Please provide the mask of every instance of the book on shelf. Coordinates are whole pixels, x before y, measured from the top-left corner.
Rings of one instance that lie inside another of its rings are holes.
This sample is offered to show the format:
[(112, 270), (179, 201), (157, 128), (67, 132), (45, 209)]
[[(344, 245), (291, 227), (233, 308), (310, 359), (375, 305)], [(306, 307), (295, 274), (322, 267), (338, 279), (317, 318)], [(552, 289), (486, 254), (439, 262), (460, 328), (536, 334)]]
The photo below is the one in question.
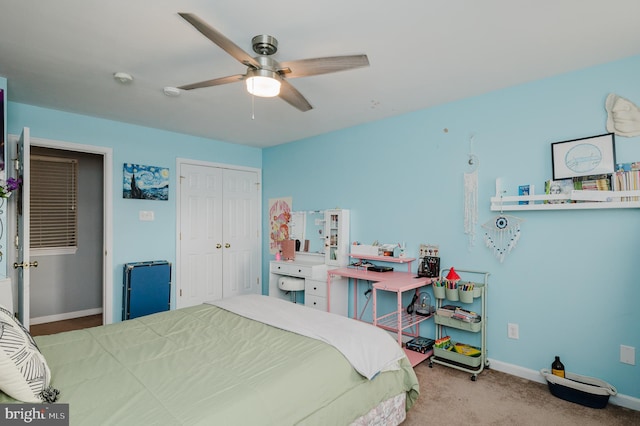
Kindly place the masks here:
[(573, 180), (574, 185), (574, 189), (579, 190), (600, 190), (604, 191), (611, 190), (611, 175), (603, 174), (605, 175), (590, 176), (574, 177)]
[[(545, 183), (545, 194), (550, 195), (570, 195), (572, 190), (574, 189), (574, 182), (570, 177), (569, 179), (553, 180), (547, 180)], [(570, 202), (570, 200), (564, 199), (553, 199), (549, 200), (545, 200), (544, 203), (555, 204), (560, 204)]]
[[(640, 162), (636, 162), (632, 163), (626, 163), (618, 164), (618, 169), (612, 176), (611, 186), (613, 191), (617, 191), (640, 190)], [(620, 197), (620, 201), (639, 201), (640, 197), (634, 196), (629, 197)]]
[(640, 171), (640, 162), (632, 162), (630, 163), (618, 163), (616, 166), (616, 171), (625, 171), (623, 172), (632, 171)]
[[(531, 184), (527, 184), (525, 185), (520, 185), (519, 188), (519, 195), (522, 196), (534, 195), (535, 191), (535, 185)], [(527, 201), (519, 201), (518, 203), (522, 205), (530, 204), (529, 203), (528, 199)]]
[[(575, 177), (567, 179), (555, 180), (549, 180), (545, 182), (545, 194), (552, 195), (559, 194), (571, 196), (571, 190), (596, 191), (602, 191), (617, 190), (616, 177), (608, 174), (595, 175)], [(545, 203), (556, 204), (581, 202), (569, 199), (562, 199), (552, 200), (545, 200)], [(623, 177), (618, 180), (624, 180)]]

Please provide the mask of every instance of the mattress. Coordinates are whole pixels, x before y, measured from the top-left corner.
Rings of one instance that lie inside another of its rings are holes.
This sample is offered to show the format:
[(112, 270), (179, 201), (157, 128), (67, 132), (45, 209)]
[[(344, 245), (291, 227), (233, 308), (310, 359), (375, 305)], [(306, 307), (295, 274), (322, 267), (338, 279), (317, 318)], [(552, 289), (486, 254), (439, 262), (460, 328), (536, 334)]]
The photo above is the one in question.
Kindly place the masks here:
[[(406, 395), (406, 410), (412, 406), (419, 394), (418, 379), (406, 358), (400, 359), (397, 370), (380, 372), (371, 381), (357, 372), (341, 352), (332, 345), (247, 318), (208, 303), (192, 307), (154, 314), (115, 324), (35, 338), (51, 370), (52, 385), (60, 391), (58, 403), (69, 403), (70, 425), (214, 425), (328, 425), (349, 424), (368, 413), (379, 404), (402, 394)], [(12, 398), (0, 393), (0, 402), (10, 402)]]

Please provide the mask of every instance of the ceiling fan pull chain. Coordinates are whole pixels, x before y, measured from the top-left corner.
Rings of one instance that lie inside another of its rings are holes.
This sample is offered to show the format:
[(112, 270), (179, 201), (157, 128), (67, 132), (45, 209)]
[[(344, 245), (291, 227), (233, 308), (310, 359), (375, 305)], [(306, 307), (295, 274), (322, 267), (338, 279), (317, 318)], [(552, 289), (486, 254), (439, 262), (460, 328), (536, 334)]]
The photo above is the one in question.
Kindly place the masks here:
[(251, 107), (252, 113), (252, 117), (251, 115), (252, 120), (255, 120), (255, 109), (254, 105), (255, 101), (255, 95), (251, 95), (251, 103), (252, 109)]

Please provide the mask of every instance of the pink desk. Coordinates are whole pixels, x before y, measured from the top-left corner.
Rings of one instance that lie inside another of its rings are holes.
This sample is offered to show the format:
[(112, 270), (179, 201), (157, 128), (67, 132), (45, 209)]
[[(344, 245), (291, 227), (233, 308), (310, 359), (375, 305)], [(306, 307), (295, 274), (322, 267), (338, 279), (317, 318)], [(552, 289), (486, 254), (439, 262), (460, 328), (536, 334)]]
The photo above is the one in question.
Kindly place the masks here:
[[(405, 308), (402, 304), (402, 292), (414, 290), (418, 293), (418, 288), (431, 284), (433, 279), (431, 278), (417, 278), (412, 281), (406, 280), (395, 280), (378, 282), (373, 284), (373, 324), (379, 327), (392, 331), (398, 331), (397, 339), (399, 344), (402, 345), (402, 338), (403, 330), (416, 326), (415, 333), (403, 333), (414, 337), (419, 336), (419, 323), (431, 317), (431, 315), (427, 316), (423, 316), (415, 314), (408, 314)], [(397, 297), (397, 305), (395, 311), (384, 315), (378, 316), (377, 311), (377, 290), (395, 292)]]
[(418, 287), (424, 286), (431, 282), (431, 278), (415, 278), (415, 274), (408, 272), (391, 271), (389, 272), (379, 272), (369, 271), (363, 268), (345, 267), (327, 271), (327, 311), (330, 312), (331, 278), (336, 276), (354, 279), (354, 306), (355, 306), (353, 318), (357, 319), (357, 298), (357, 280), (364, 280), (375, 283), (392, 281), (401, 285), (417, 282), (421, 283)]
[[(436, 278), (416, 277), (415, 273), (394, 271), (388, 272), (375, 272), (362, 269), (345, 267), (328, 271), (327, 288), (327, 311), (330, 311), (331, 278), (335, 276), (350, 278), (354, 280), (354, 307), (353, 318), (357, 319), (357, 292), (357, 280), (367, 280), (373, 282), (373, 325), (387, 330), (397, 332), (398, 345), (402, 346), (402, 340), (403, 330), (416, 326), (415, 333), (403, 333), (415, 337), (419, 335), (419, 323), (431, 317), (412, 314), (408, 314), (402, 304), (402, 293), (413, 290), (417, 293), (419, 288), (431, 284)], [(377, 290), (396, 292), (397, 306), (395, 311), (381, 316), (377, 312)], [(431, 350), (424, 354), (404, 349), (413, 367), (433, 354)]]

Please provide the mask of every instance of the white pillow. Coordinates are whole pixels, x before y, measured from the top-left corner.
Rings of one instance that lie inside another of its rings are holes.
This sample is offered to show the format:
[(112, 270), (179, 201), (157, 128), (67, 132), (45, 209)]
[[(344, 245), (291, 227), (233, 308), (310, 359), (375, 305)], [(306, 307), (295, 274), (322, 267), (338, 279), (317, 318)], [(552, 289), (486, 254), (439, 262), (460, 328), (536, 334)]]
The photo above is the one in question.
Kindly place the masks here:
[(0, 390), (15, 399), (23, 402), (40, 403), (44, 402), (43, 395), (47, 395), (51, 374), (44, 357), (40, 352), (36, 344), (29, 333), (14, 316), (11, 312), (0, 306)]

